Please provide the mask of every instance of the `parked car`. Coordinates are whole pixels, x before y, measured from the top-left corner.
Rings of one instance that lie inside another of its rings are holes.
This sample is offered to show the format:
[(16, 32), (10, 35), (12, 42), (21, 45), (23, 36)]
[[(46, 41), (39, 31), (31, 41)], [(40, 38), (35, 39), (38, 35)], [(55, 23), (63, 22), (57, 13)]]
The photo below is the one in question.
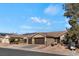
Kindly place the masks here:
[(71, 51), (72, 50), (75, 50), (77, 48), (74, 46), (70, 46)]
[(69, 49), (71, 50), (75, 50), (76, 48), (75, 42), (71, 42), (70, 46), (69, 44)]

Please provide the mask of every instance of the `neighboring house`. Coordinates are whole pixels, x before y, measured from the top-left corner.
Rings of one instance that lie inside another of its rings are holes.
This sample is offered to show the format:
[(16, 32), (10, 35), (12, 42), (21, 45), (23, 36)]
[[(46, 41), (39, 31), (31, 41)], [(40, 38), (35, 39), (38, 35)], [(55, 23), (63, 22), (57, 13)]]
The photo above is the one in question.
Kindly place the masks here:
[(19, 42), (23, 41), (23, 38), (18, 35), (8, 35), (4, 36), (4, 38), (2, 39), (2, 43), (8, 43), (8, 44), (12, 43)]
[(0, 35), (0, 43), (2, 43), (2, 41), (4, 37), (5, 36)]
[(5, 38), (2, 39), (2, 43), (10, 43), (9, 38), (11, 37), (7, 35), (3, 37)]

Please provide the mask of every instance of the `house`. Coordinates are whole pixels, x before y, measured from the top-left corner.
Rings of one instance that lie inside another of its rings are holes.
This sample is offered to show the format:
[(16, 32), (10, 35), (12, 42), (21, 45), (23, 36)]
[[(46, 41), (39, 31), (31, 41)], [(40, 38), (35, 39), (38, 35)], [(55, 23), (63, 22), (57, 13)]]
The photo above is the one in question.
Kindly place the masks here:
[(3, 39), (2, 38), (2, 43), (6, 43), (10, 44), (11, 43), (20, 42), (23, 38), (18, 35), (5, 35)]
[(32, 37), (32, 44), (42, 44), (49, 45), (55, 42), (54, 41), (54, 40), (52, 36), (48, 35), (46, 34), (48, 33), (38, 33)]
[(36, 33), (23, 35), (24, 37), (25, 40), (26, 38), (27, 44), (41, 44), (50, 45), (54, 43), (60, 43), (62, 39), (63, 41), (64, 37), (64, 36), (66, 32), (48, 32), (44, 33)]
[(0, 43), (2, 43), (2, 41), (4, 37), (5, 36), (0, 35)]
[(1, 43), (10, 43), (9, 38), (11, 37), (7, 35), (5, 36), (4, 36)]

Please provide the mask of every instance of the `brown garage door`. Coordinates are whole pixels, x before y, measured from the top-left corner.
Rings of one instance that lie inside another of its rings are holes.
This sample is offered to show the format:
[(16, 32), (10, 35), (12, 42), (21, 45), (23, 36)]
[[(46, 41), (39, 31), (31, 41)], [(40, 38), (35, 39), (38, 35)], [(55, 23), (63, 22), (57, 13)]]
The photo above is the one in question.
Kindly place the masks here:
[(44, 38), (35, 38), (35, 44), (44, 44)]

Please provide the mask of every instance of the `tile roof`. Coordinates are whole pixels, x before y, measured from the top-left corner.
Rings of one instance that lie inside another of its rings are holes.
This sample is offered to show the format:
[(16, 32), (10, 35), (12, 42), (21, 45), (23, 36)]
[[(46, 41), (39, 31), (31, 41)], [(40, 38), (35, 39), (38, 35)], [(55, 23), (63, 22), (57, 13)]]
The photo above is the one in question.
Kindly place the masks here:
[(47, 33), (47, 36), (58, 37), (59, 37), (66, 33), (67, 32), (64, 31), (60, 32), (51, 32)]
[(4, 36), (0, 35), (0, 38), (4, 38)]
[(36, 33), (23, 35), (25, 38), (25, 36), (29, 38), (31, 38), (36, 35), (38, 34), (48, 37), (60, 37), (62, 35), (66, 33), (66, 31), (61, 31), (63, 32), (46, 32)]

